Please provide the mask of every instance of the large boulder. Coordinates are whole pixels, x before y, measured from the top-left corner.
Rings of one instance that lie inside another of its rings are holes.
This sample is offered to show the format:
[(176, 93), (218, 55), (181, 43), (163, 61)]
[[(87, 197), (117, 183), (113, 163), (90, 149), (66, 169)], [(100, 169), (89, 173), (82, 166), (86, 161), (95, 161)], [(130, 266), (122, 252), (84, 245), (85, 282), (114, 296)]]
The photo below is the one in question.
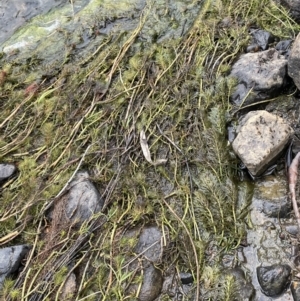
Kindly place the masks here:
[(260, 52), (243, 54), (233, 66), (231, 73), (231, 76), (237, 78), (238, 84), (235, 91), (231, 96), (232, 102), (237, 105), (246, 105), (271, 98), (279, 92), (285, 83), (287, 70), (287, 61), (275, 48)]
[(238, 134), (232, 144), (233, 150), (240, 158), (253, 176), (259, 176), (268, 166), (281, 152), (289, 140), (293, 132), (293, 130), (282, 118), (263, 110), (249, 112), (241, 121), (239, 127), (237, 130)]
[(288, 73), (289, 75), (293, 80), (298, 89), (300, 89), (300, 33), (299, 33), (294, 42), (288, 59)]

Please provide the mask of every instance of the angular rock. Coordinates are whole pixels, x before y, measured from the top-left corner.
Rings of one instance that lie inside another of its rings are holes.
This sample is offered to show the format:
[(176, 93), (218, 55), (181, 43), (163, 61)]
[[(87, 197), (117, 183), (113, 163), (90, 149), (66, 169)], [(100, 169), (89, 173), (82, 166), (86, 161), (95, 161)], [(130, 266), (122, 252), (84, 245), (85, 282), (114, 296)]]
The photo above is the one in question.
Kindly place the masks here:
[(238, 130), (238, 134), (232, 145), (234, 151), (244, 163), (253, 176), (259, 176), (272, 162), (272, 160), (276, 158), (284, 148), (293, 132), (292, 128), (281, 118), (266, 111), (260, 110), (262, 111), (253, 111), (248, 113), (241, 121)]
[(0, 286), (1, 288), (6, 277), (11, 275), (15, 273), (18, 269), (22, 260), (31, 248), (27, 245), (18, 245), (16, 246), (9, 247), (1, 249), (0, 250)]
[(259, 283), (265, 295), (273, 297), (282, 294), (284, 291), (288, 286), (290, 284), (291, 268), (289, 265), (281, 265), (277, 264), (279, 265), (275, 265), (264, 267), (257, 267), (257, 275)]
[(288, 60), (288, 73), (289, 75), (293, 80), (298, 89), (300, 89), (300, 33), (299, 33), (296, 38), (293, 44)]
[(85, 171), (81, 171), (83, 172), (78, 172), (75, 178), (70, 184), (70, 189), (65, 202), (65, 212), (68, 218), (73, 221), (81, 223), (90, 218), (94, 214), (98, 212), (102, 209), (104, 203), (98, 191), (95, 187), (89, 180), (89, 174)]
[(289, 57), (291, 45), (292, 44), (292, 40), (284, 40), (279, 42), (278, 42), (275, 47), (276, 50), (282, 55), (284, 55), (286, 59)]
[(256, 29), (251, 31), (251, 34), (253, 38), (253, 42), (259, 46), (262, 50), (266, 50), (268, 47), (270, 43), (274, 42), (274, 36), (270, 33), (264, 30), (263, 30)]
[(281, 90), (284, 85), (287, 71), (287, 61), (284, 56), (280, 55), (280, 53), (274, 49), (270, 49), (265, 51), (254, 53), (248, 53), (241, 56), (238, 61), (234, 64), (231, 72), (231, 76), (236, 77), (239, 82), (235, 91), (231, 96), (232, 102), (237, 105), (246, 105), (270, 98), (271, 98)]
[(7, 179), (13, 175), (15, 173), (17, 169), (15, 165), (11, 164), (0, 164), (0, 182), (1, 182)]

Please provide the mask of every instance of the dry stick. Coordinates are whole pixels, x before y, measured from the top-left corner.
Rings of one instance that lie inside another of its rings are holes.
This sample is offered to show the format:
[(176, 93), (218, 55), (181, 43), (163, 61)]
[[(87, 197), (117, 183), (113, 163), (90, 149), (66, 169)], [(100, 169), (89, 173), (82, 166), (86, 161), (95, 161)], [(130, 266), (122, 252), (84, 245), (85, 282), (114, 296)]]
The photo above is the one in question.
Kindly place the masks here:
[(293, 160), (288, 170), (288, 177), (289, 189), (292, 201), (293, 208), (298, 225), (299, 231), (300, 229), (300, 216), (296, 199), (296, 186), (298, 174), (298, 167), (300, 159), (300, 152), (298, 152), (296, 156)]

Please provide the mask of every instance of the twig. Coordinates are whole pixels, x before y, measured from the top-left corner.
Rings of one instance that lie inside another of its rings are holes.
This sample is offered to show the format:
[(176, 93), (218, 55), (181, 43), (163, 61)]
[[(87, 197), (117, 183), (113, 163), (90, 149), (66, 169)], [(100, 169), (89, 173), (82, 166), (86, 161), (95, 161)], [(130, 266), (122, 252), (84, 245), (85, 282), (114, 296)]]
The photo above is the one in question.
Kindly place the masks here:
[(300, 229), (300, 216), (296, 198), (296, 186), (298, 175), (298, 167), (300, 159), (300, 152), (298, 152), (296, 156), (293, 160), (289, 168), (288, 169), (288, 177), (289, 189), (291, 197), (293, 208), (298, 225), (299, 231)]

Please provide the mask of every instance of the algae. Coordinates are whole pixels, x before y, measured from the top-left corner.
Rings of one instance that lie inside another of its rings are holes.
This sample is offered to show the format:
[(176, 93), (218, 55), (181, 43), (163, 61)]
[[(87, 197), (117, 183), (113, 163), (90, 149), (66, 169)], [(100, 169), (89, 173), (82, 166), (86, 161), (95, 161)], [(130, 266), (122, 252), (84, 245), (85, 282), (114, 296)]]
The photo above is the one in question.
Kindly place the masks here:
[[(122, 239), (122, 233), (135, 226), (155, 222), (164, 232), (165, 255), (159, 267), (163, 271), (170, 269), (180, 271), (191, 270), (195, 281), (186, 300), (233, 300), (235, 293), (233, 279), (221, 274), (220, 259), (224, 252), (238, 247), (244, 236), (248, 204), (239, 202), (239, 192), (236, 183), (236, 159), (231, 156), (225, 130), (231, 106), (229, 97), (237, 82), (227, 76), (232, 64), (244, 50), (250, 38), (248, 33), (249, 27), (255, 24), (271, 31), (274, 35), (292, 38), (299, 27), (289, 19), (285, 10), (266, 0), (248, 1), (161, 1), (154, 2), (124, 1), (96, 1), (90, 1), (81, 11), (73, 11), (71, 6), (34, 19), (5, 43), (4, 48), (24, 41), (32, 31), (35, 41), (31, 46), (22, 46), (18, 51), (10, 49), (1, 57), (2, 75), (0, 93), (2, 113), (0, 117), (0, 155), (2, 161), (17, 163), (19, 171), (18, 176), (3, 186), (1, 196), (0, 227), (0, 244), (30, 243), (34, 246), (23, 270), (13, 284), (7, 282), (2, 291), (3, 300), (60, 300), (62, 287), (71, 271), (76, 273), (78, 288), (72, 300), (136, 300), (140, 291), (129, 292), (125, 289), (133, 282), (139, 288), (143, 280), (142, 270), (138, 269), (133, 273), (127, 270), (128, 256), (133, 250), (137, 239)], [(103, 210), (77, 229), (73, 227), (63, 230), (52, 250), (46, 250), (42, 235), (49, 227), (48, 210), (77, 168), (89, 170), (105, 202)], [(158, 166), (152, 165), (144, 158), (139, 139), (142, 129), (145, 133), (153, 161), (164, 158), (168, 163)], [(160, 299), (167, 300), (173, 299), (164, 292)]]

